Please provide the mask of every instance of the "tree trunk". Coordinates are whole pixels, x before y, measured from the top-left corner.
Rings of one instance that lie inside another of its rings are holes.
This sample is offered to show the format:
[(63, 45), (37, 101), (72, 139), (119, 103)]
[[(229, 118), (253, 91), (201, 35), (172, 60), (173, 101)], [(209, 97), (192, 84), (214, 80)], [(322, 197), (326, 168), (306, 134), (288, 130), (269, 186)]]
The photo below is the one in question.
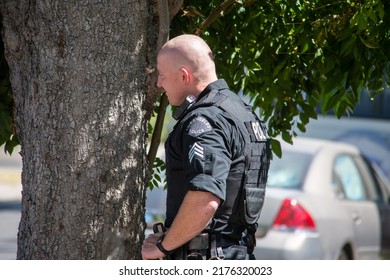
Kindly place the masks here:
[(3, 33), (7, 60), (10, 66), (12, 87), (16, 106), (15, 114), (23, 164), (22, 179), (22, 213), (18, 236), (17, 259), (139, 259), (141, 242), (144, 236), (145, 181), (145, 151), (147, 135), (144, 105), (145, 101), (150, 57), (149, 53), (155, 53), (155, 38), (157, 23), (152, 13), (155, 5), (154, 1), (87, 0), (79, 1), (46, 0), (42, 1), (13, 0), (2, 0), (0, 6), (4, 28)]

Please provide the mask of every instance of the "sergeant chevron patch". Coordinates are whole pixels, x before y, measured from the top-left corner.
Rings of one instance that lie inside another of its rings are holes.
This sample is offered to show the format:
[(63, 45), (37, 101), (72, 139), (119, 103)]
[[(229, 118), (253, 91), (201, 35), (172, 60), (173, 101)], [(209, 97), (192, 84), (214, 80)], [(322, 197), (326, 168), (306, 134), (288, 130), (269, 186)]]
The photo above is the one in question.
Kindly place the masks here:
[(194, 158), (198, 158), (202, 160), (204, 159), (204, 149), (199, 143), (195, 142), (189, 151), (188, 156), (191, 163)]

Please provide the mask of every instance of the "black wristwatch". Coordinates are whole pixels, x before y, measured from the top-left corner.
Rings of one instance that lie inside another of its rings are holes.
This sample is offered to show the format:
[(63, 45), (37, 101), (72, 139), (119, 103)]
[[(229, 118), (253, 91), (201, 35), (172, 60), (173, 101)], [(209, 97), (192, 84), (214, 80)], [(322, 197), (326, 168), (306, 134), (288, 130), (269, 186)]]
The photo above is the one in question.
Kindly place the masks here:
[(156, 244), (157, 248), (166, 256), (170, 255), (174, 250), (169, 251), (164, 248), (162, 244), (163, 239), (164, 241), (165, 234), (162, 234), (160, 238), (158, 240)]

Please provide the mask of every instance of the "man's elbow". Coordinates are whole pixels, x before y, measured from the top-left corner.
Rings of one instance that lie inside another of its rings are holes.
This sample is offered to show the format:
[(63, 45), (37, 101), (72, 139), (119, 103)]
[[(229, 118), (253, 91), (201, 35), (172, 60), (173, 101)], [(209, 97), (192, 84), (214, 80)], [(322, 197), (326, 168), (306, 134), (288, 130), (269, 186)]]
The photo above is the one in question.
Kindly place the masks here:
[(209, 192), (210, 198), (208, 206), (209, 204), (209, 207), (214, 211), (212, 212), (216, 212), (218, 208), (221, 203), (221, 199), (214, 195), (210, 193)]

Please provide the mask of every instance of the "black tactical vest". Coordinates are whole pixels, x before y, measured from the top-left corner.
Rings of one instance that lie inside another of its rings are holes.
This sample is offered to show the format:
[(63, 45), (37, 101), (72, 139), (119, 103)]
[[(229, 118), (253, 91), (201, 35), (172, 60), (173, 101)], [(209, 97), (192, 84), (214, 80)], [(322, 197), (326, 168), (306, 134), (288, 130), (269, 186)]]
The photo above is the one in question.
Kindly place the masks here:
[(252, 111), (251, 106), (245, 104), (245, 107), (237, 103), (240, 101), (227, 99), (223, 89), (220, 93), (220, 98), (215, 104), (234, 119), (236, 124), (239, 129), (244, 140), (245, 144), (242, 154), (245, 158), (245, 166), (241, 177), (235, 176), (231, 178), (228, 175), (228, 187), (234, 187), (234, 192), (238, 193), (236, 196), (227, 194), (225, 205), (233, 205), (232, 211), (229, 220), (233, 224), (241, 226), (239, 227), (251, 228), (255, 225), (259, 218), (264, 201), (268, 172), (271, 157), (270, 140), (264, 124)]
[[(251, 106), (247, 105), (236, 95), (228, 89), (222, 89), (220, 90), (213, 90), (194, 104), (190, 104), (189, 108), (183, 112), (179, 118), (183, 121), (190, 115), (190, 112), (195, 110), (200, 107), (210, 107), (210, 110), (219, 110), (224, 114), (228, 115), (230, 119), (234, 120), (236, 126), (239, 130), (245, 143), (244, 147), (240, 152), (232, 161), (233, 165), (228, 175), (226, 183), (226, 199), (220, 206), (215, 215), (211, 224), (207, 230), (214, 232), (221, 232), (228, 236), (235, 238), (240, 238), (242, 232), (249, 228), (253, 231), (257, 227), (256, 223), (259, 218), (264, 201), (267, 177), (271, 154), (270, 144), (270, 140), (263, 122), (252, 111)], [(171, 203), (181, 203), (174, 199), (170, 199)], [(180, 174), (175, 173), (175, 177), (180, 181)], [(181, 196), (184, 194), (170, 194), (176, 196)], [(179, 204), (174, 207), (178, 208)]]

